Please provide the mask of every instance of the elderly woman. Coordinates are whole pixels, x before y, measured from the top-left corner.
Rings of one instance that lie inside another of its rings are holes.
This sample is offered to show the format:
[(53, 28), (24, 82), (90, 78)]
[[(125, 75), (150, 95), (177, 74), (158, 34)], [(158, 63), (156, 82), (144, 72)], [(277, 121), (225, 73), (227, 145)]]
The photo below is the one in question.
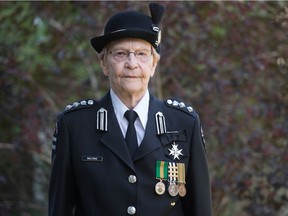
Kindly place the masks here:
[(110, 91), (100, 100), (81, 100), (68, 106), (58, 117), (52, 144), (52, 163), (49, 194), (49, 216), (122, 216), (126, 215), (149, 216), (211, 216), (211, 208), (210, 185), (205, 153), (205, 144), (199, 118), (192, 107), (180, 101), (172, 99), (161, 101), (156, 99), (148, 90), (149, 79), (154, 75), (160, 56), (161, 33), (159, 25), (165, 9), (159, 4), (150, 4), (151, 17), (134, 11), (122, 12), (111, 17), (105, 25), (104, 35), (92, 38), (91, 43), (94, 49), (99, 53), (103, 74), (108, 77), (110, 84)]

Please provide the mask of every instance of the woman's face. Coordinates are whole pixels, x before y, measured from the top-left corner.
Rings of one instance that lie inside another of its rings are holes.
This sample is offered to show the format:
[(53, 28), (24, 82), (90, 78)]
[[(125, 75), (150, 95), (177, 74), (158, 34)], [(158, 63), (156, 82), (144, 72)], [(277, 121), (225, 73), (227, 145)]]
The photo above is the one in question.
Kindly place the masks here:
[[(152, 47), (150, 43), (140, 39), (127, 38), (114, 41), (107, 46), (107, 50), (106, 55), (102, 58), (101, 63), (104, 74), (109, 77), (110, 82), (110, 86), (117, 96), (122, 98), (129, 97), (142, 97), (145, 93), (147, 89), (150, 78), (154, 75), (155, 69), (157, 65), (158, 59), (155, 55), (151, 55), (152, 51)], [(138, 59), (135, 55), (134, 52), (136, 52), (138, 56)]]

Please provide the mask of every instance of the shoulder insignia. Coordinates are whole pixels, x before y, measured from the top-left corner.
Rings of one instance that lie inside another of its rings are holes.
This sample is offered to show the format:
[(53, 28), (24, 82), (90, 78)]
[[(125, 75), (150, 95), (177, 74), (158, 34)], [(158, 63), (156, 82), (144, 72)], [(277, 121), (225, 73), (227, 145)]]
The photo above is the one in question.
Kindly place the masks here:
[(207, 151), (206, 146), (205, 137), (204, 139), (204, 134), (203, 129), (201, 124), (200, 128), (202, 141), (205, 152)]
[(75, 102), (66, 106), (65, 110), (62, 112), (66, 112), (79, 109), (83, 108), (87, 108), (92, 106), (96, 104), (96, 101), (91, 99), (87, 99), (89, 100), (83, 100)]
[(193, 114), (194, 112), (194, 110), (192, 106), (188, 105), (187, 106), (184, 102), (173, 99), (167, 99), (166, 98), (165, 103), (168, 107), (171, 107), (176, 108), (190, 114)]

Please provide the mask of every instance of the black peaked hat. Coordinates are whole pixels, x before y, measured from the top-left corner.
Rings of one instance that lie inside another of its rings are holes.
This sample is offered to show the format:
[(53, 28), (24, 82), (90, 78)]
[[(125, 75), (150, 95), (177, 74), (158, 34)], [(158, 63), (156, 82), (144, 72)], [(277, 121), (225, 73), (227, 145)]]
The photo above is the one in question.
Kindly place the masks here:
[(150, 17), (144, 14), (138, 12), (132, 11), (121, 12), (114, 15), (109, 19), (105, 26), (104, 31), (104, 35), (96, 37), (94, 37), (90, 40), (91, 44), (96, 51), (100, 53), (105, 46), (110, 42), (118, 39), (125, 38), (137, 38), (142, 39), (148, 42), (155, 48), (158, 53), (160, 52), (161, 32), (159, 25), (164, 14), (165, 8), (161, 5), (152, 2), (149, 6), (151, 15)]

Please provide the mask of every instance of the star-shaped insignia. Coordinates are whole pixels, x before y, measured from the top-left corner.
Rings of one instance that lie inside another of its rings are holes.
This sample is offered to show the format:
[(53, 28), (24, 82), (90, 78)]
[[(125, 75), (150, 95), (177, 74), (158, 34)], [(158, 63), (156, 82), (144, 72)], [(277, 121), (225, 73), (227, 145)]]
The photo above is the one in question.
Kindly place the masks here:
[(183, 149), (178, 149), (178, 145), (176, 144), (172, 144), (172, 148), (167, 150), (171, 151), (170, 152), (169, 155), (173, 155), (174, 156), (173, 160), (175, 160), (177, 158), (179, 160), (180, 160), (179, 156), (182, 155), (183, 155), (182, 152)]

